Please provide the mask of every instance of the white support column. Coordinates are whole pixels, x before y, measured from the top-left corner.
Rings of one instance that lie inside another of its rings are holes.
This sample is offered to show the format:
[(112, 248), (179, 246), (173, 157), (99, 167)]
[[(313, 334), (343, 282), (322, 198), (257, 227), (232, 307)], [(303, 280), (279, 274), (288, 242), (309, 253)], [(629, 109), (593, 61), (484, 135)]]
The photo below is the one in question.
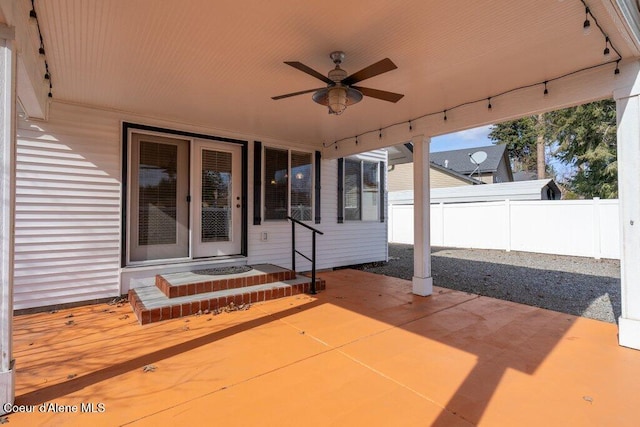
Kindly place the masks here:
[(430, 138), (421, 135), (412, 138), (413, 150), (414, 217), (414, 258), (413, 293), (422, 296), (431, 295), (433, 290), (433, 281), (431, 273), (430, 215), (429, 147)]
[(13, 282), (14, 209), (15, 181), (15, 154), (16, 56), (13, 46), (14, 32), (12, 28), (0, 23), (0, 415), (5, 413), (4, 407), (8, 403), (13, 405), (15, 396), (15, 380), (14, 363), (12, 355)]
[(640, 74), (636, 73), (636, 86), (619, 90), (613, 94), (616, 102), (618, 121), (617, 137), (618, 155), (618, 172), (621, 234), (621, 314), (619, 321), (619, 344), (628, 347), (640, 350), (640, 178), (640, 89)]

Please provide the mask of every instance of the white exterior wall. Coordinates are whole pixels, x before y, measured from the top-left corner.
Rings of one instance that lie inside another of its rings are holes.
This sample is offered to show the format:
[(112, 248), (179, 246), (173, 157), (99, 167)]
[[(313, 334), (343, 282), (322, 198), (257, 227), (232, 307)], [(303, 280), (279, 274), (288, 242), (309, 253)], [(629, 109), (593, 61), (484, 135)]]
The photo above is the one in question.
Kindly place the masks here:
[[(618, 200), (595, 200), (572, 201), (510, 201), (477, 203), (431, 204), (431, 243), (435, 246), (508, 250), (601, 258), (620, 259)], [(413, 244), (413, 224), (411, 220), (413, 213), (413, 205), (404, 204), (389, 206), (389, 242)]]
[(119, 277), (120, 259), (120, 223), (121, 189), (120, 124), (116, 116), (94, 110), (74, 108), (53, 103), (48, 122), (26, 122), (21, 120), (18, 125), (16, 207), (15, 274), (14, 290), (15, 309), (19, 309), (110, 297), (120, 295)]
[[(20, 120), (18, 127), (14, 309), (20, 309), (112, 297), (128, 292), (128, 284), (120, 284), (122, 161), (121, 122), (125, 121), (218, 136), (248, 140), (248, 209), (249, 215), (248, 238), (248, 264), (271, 263), (287, 267), (291, 264), (291, 226), (288, 221), (264, 222), (259, 226), (252, 226), (253, 156), (254, 138), (116, 112), (52, 103), (48, 122)], [(349, 222), (337, 225), (337, 160), (322, 160), (321, 224), (308, 223), (326, 234), (317, 238), (317, 268), (322, 269), (365, 262), (387, 260), (387, 224), (378, 222)], [(297, 226), (297, 243), (299, 250), (310, 254), (310, 232)], [(386, 160), (386, 150), (361, 157), (371, 160)], [(299, 256), (296, 267), (300, 271), (310, 269), (310, 263)], [(263, 140), (263, 145), (286, 147), (285, 143)], [(266, 241), (260, 240), (263, 232), (269, 234)], [(303, 151), (309, 147), (288, 145)], [(147, 270), (146, 276), (153, 276), (156, 272)]]

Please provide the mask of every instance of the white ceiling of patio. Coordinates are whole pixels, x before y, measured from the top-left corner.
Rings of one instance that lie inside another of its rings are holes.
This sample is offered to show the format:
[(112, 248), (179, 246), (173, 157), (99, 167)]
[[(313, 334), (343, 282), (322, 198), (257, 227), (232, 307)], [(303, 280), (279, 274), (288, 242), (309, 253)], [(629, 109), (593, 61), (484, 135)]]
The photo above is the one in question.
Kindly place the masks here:
[[(52, 79), (54, 99), (115, 109), (254, 135), (312, 144), (334, 140), (493, 95), (520, 86), (547, 80), (603, 61), (604, 38), (595, 27), (589, 36), (582, 34), (586, 8), (580, 0), (497, 0), (477, 2), (465, 0), (390, 0), (342, 1), (258, 0), (236, 1), (187, 0), (177, 1), (141, 0), (131, 1), (111, 0), (35, 1)], [(300, 61), (325, 75), (333, 66), (328, 54), (337, 49), (347, 53), (343, 66), (350, 74), (388, 56), (399, 68), (364, 81), (360, 85), (406, 95), (395, 104), (367, 97), (338, 116), (327, 114), (327, 108), (312, 102), (310, 94), (274, 101), (272, 96), (324, 86), (319, 80), (286, 65), (282, 61)], [(588, 2), (592, 13), (625, 59), (637, 55), (615, 25), (610, 0)]]

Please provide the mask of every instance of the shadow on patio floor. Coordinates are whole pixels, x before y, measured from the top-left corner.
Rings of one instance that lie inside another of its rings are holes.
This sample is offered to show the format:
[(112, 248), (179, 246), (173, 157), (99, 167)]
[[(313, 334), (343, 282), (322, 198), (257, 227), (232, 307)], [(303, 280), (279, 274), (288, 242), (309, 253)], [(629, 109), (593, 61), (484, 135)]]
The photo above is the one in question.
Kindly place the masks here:
[(432, 297), (423, 298), (412, 295), (409, 281), (352, 270), (340, 270), (322, 274), (328, 289), (316, 297), (300, 296), (254, 305), (250, 310), (216, 316), (202, 315), (139, 327), (126, 308), (95, 306), (15, 317), (15, 354), (17, 361), (17, 404), (55, 402), (61, 405), (79, 405), (83, 402), (105, 403), (104, 413), (21, 413), (9, 415), (10, 422), (38, 425), (52, 424), (157, 425), (187, 424), (209, 420), (228, 425), (543, 425), (636, 425), (640, 353), (617, 346), (615, 325), (437, 287)]

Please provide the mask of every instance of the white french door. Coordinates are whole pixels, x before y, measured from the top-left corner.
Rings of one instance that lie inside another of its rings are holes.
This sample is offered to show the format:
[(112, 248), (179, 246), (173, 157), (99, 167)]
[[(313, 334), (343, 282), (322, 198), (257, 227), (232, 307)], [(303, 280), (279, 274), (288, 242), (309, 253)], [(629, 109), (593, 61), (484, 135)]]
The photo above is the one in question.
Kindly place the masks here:
[(192, 237), (192, 256), (196, 258), (239, 254), (241, 250), (242, 191), (241, 186), (241, 149), (238, 145), (196, 140), (194, 145), (194, 191), (192, 191), (193, 226)]
[(242, 237), (242, 180), (241, 147), (235, 144), (196, 139), (192, 140), (134, 133), (131, 136), (129, 188), (130, 209), (128, 214), (129, 262), (136, 263), (157, 260), (168, 260), (198, 258), (240, 254)]
[(189, 207), (188, 203), (189, 179), (189, 149), (190, 141), (142, 134), (132, 134), (130, 155), (132, 168), (130, 178), (130, 192), (131, 208), (129, 212), (130, 222), (129, 232), (130, 238), (130, 260), (135, 262), (162, 259), (184, 258), (189, 256)]

